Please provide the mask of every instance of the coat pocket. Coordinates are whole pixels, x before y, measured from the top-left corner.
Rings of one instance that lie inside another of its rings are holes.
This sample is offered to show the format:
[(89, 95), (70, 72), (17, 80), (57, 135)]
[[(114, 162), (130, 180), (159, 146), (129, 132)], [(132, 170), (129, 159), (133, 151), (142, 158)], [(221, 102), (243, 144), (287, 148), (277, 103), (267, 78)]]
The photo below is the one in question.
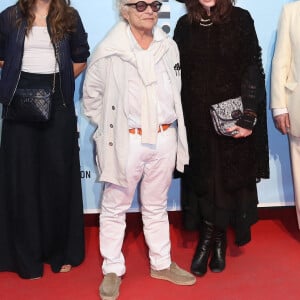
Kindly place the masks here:
[(292, 92), (295, 90), (298, 84), (299, 83), (295, 82), (289, 81), (291, 82), (286, 82), (285, 87), (286, 89)]
[(103, 168), (103, 164), (104, 158), (103, 159), (104, 154), (103, 147), (103, 133), (98, 129), (94, 132), (93, 139), (95, 143), (96, 156), (95, 158), (99, 173), (100, 175)]
[(287, 108), (289, 115), (291, 127), (290, 128), (290, 134), (291, 134), (298, 137), (300, 136), (300, 120), (299, 116), (300, 104), (300, 93), (299, 86), (297, 82), (287, 82), (286, 86), (287, 92)]

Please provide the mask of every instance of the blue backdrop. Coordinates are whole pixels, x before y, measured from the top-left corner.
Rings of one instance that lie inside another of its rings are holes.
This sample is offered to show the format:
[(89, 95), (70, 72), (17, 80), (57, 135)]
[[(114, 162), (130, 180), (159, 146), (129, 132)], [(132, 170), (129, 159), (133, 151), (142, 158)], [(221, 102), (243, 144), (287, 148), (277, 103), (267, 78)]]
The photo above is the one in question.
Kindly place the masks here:
[[(272, 119), (270, 110), (268, 110), (268, 124), (270, 155), (270, 164), (271, 178), (268, 180), (264, 180), (258, 184), (259, 202), (259, 206), (277, 206), (294, 205), (293, 198), (294, 200), (287, 138), (275, 130)], [(85, 213), (92, 213), (98, 212), (103, 186), (98, 180), (98, 176), (94, 160), (94, 152), (91, 137), (94, 130), (82, 113), (81, 103), (80, 99), (81, 95), (81, 88), (84, 76), (84, 74), (76, 80), (75, 104), (78, 116), (78, 126), (80, 133), (80, 151), (82, 184)], [(274, 44), (276, 37), (276, 31), (279, 15), (283, 4), (293, 1), (283, 0), (238, 0), (236, 5), (249, 10), (254, 20), (260, 44), (263, 50), (263, 60), (266, 77), (266, 84), (269, 104), (270, 88), (270, 80), (271, 62), (274, 50)], [(79, 12), (89, 36), (89, 43), (92, 50), (119, 18), (115, 6), (115, 0), (73, 0), (72, 4)], [(175, 25), (177, 20), (185, 11), (184, 5), (173, 0), (162, 0), (163, 4), (160, 16), (159, 23), (163, 28), (167, 32), (172, 36)], [(179, 180), (174, 180), (170, 190), (168, 204), (169, 210), (176, 210), (180, 209), (180, 187)], [(12, 0), (0, 0), (0, 11), (17, 1)], [(130, 210), (134, 211), (138, 210), (138, 197), (136, 196)]]

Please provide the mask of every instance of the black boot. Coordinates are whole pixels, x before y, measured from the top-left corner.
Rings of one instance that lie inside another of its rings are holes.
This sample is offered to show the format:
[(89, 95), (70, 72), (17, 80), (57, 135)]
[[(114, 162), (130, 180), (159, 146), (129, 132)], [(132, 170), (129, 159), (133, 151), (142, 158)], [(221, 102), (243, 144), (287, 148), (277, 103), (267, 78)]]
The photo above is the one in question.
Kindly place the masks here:
[(213, 245), (212, 248), (212, 257), (210, 261), (209, 266), (212, 272), (222, 272), (225, 268), (225, 261), (227, 244), (226, 231), (220, 230), (216, 230), (215, 232)]
[(214, 226), (213, 224), (206, 221), (205, 220), (202, 224), (200, 232), (200, 236), (198, 244), (192, 261), (191, 268), (191, 272), (197, 276), (203, 276), (207, 271), (207, 267), (208, 261), (210, 254), (214, 231)]

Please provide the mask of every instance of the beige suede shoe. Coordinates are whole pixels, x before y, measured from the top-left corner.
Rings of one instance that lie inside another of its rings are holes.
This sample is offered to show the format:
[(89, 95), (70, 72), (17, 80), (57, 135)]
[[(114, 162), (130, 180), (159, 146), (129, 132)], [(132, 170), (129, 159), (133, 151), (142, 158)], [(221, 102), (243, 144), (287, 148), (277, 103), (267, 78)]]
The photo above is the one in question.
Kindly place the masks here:
[(167, 269), (160, 270), (158, 271), (151, 269), (151, 277), (158, 279), (166, 280), (178, 285), (192, 285), (196, 282), (196, 278), (190, 273), (184, 270), (177, 266), (176, 262), (172, 262), (169, 268)]
[(114, 273), (109, 273), (105, 275), (99, 289), (100, 298), (103, 300), (115, 300), (118, 298), (119, 294), (119, 289), (121, 282), (121, 278), (119, 277)]

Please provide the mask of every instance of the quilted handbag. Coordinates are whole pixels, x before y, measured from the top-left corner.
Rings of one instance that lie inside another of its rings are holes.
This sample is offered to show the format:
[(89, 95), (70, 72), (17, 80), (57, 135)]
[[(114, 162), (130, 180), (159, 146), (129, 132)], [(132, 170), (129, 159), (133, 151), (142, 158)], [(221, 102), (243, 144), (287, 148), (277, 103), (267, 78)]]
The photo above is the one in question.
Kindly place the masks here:
[(229, 99), (219, 103), (210, 106), (210, 112), (215, 130), (217, 134), (227, 136), (232, 136), (231, 132), (227, 132), (227, 129), (235, 125), (235, 124), (243, 114), (243, 107), (241, 97), (236, 97), (238, 98)]
[(5, 119), (17, 121), (44, 122), (49, 121), (51, 114), (51, 104), (52, 100), (53, 92), (51, 88), (39, 88), (37, 89), (17, 89), (12, 100), (11, 104), (6, 107), (3, 115)]
[(57, 65), (57, 49), (55, 46), (55, 66), (53, 76), (52, 87), (46, 88), (17, 88), (10, 104), (4, 107), (3, 119), (18, 121), (35, 122), (45, 122), (50, 120), (51, 116), (51, 111), (52, 101), (53, 95), (55, 91), (56, 81), (56, 75), (55, 73)]

